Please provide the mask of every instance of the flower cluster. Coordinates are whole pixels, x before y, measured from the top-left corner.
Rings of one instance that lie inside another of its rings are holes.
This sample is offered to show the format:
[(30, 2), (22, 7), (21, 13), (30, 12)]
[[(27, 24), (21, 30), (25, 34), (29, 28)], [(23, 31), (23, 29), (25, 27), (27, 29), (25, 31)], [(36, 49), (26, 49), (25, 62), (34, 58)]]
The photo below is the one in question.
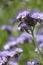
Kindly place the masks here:
[[(29, 29), (30, 31), (32, 28), (32, 31), (37, 23), (43, 24), (43, 13), (39, 12), (41, 11), (36, 10), (30, 11), (32, 10), (25, 10), (21, 12), (20, 12), (17, 17), (16, 19), (19, 21), (19, 25), (21, 29), (21, 23), (22, 25), (23, 28), (22, 29), (25, 27), (25, 28), (29, 27), (26, 31)], [(23, 27), (24, 24), (25, 26)]]

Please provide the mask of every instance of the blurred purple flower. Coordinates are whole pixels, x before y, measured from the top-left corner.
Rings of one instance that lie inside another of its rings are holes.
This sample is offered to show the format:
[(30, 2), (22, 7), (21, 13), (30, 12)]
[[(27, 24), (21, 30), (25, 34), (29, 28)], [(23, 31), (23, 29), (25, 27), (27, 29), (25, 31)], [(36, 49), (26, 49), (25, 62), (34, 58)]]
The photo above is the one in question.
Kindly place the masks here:
[(14, 50), (18, 53), (22, 53), (23, 52), (22, 48), (17, 48)]
[(8, 39), (8, 41), (16, 41), (16, 37), (12, 36), (11, 35)]
[(16, 21), (16, 19), (15, 18), (11, 18), (9, 21), (9, 22), (14, 24)]
[(40, 65), (37, 60), (31, 60), (33, 61), (29, 61), (28, 60), (27, 65)]
[[(32, 42), (32, 35), (25, 32), (23, 32), (17, 39), (17, 43), (23, 44), (24, 42)], [(28, 41), (26, 41), (26, 40), (27, 40)]]
[(7, 57), (5, 58), (10, 57), (11, 58), (15, 56), (15, 55), (23, 52), (22, 48), (17, 48), (13, 50), (9, 50), (8, 52), (8, 50), (0, 52), (0, 56)]
[(21, 29), (22, 26), (22, 28), (23, 30), (23, 27), (26, 32), (29, 30), (33, 30), (35, 25), (36, 25), (37, 21), (36, 17), (39, 15), (39, 12), (35, 12), (37, 11), (31, 13), (31, 11), (30, 10), (26, 10), (22, 12), (18, 14), (18, 15), (16, 19), (18, 19), (20, 24), (17, 26), (21, 26), (21, 27), (18, 28)]
[(8, 56), (9, 52), (10, 51), (1, 51), (0, 54), (0, 56), (5, 57), (7, 58), (9, 55)]
[(33, 11), (30, 13), (30, 17), (34, 19), (33, 21), (36, 20), (34, 21), (41, 23), (39, 24), (43, 24), (43, 12), (41, 12), (37, 10), (38, 11)]
[(31, 18), (38, 19), (40, 12), (39, 10), (33, 10), (32, 12), (31, 10), (30, 16)]
[(9, 65), (18, 65), (18, 62), (9, 61), (8, 64)]
[(5, 31), (3, 30), (5, 30), (9, 33), (7, 34), (11, 34), (12, 30), (12, 27), (9, 25), (4, 25), (1, 27), (1, 30)]
[(43, 44), (42, 42), (39, 46), (39, 47), (43, 49)]
[(42, 29), (40, 25), (40, 29), (36, 30), (35, 33), (37, 35), (42, 35), (43, 37), (43, 26)]
[(38, 18), (42, 20), (43, 20), (43, 12), (41, 12), (40, 11), (39, 16)]
[(18, 30), (23, 31), (21, 32), (25, 31), (29, 33), (29, 29), (30, 30), (28, 26), (24, 23), (20, 23), (18, 26)]
[(38, 17), (40, 12), (38, 10), (34, 10), (30, 12), (29, 17), (31, 18), (27, 19), (27, 21), (28, 27), (29, 25), (33, 27), (37, 24), (38, 20)]
[(31, 61), (29, 61), (28, 60), (27, 65), (32, 65)]
[(43, 43), (43, 35), (36, 35), (35, 37), (38, 44), (38, 45), (42, 43)]
[(0, 65), (6, 65), (7, 61), (8, 61), (6, 57), (2, 56), (0, 56)]
[(28, 10), (25, 10), (21, 12), (20, 11), (16, 19), (18, 19), (26, 17), (28, 14), (29, 16), (30, 10), (26, 9)]
[(4, 45), (3, 49), (4, 47), (4, 50), (8, 50), (16, 47), (18, 44), (16, 41), (9, 41), (9, 42), (5, 44), (7, 45)]

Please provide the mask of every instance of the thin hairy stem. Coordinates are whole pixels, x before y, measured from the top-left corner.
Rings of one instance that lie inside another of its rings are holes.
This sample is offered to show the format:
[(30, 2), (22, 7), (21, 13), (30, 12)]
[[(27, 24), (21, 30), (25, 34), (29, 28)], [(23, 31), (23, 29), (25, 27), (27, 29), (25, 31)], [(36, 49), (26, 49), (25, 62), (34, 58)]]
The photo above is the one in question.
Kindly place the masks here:
[(38, 51), (41, 57), (42, 57), (41, 51), (38, 46), (38, 45), (34, 36), (34, 30), (31, 30), (31, 32), (33, 39), (34, 44), (37, 49), (38, 47)]

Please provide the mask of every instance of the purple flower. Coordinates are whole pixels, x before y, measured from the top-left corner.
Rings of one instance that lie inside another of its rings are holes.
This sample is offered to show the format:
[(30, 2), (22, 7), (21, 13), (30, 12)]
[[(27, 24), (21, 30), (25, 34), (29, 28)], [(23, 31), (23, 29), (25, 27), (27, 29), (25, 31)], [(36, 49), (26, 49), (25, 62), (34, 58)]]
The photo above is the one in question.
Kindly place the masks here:
[[(39, 15), (39, 12), (34, 12), (30, 13), (32, 12), (28, 10), (26, 10), (22, 12), (17, 16), (17, 20), (18, 19), (20, 24), (17, 26), (22, 26), (18, 28), (20, 29), (23, 30), (21, 29), (25, 30), (27, 33), (30, 29), (30, 31), (33, 30), (35, 25), (36, 25), (37, 21), (36, 17)], [(24, 28), (25, 29), (23, 29), (23, 28)]]
[(30, 13), (30, 17), (34, 20), (32, 21), (36, 20), (34, 21), (41, 23), (39, 24), (43, 24), (43, 12), (37, 11), (32, 11), (32, 13)]
[(11, 18), (9, 21), (9, 22), (14, 24), (16, 21), (16, 19), (15, 18)]
[(29, 61), (28, 60), (27, 65), (40, 65), (38, 61), (36, 60), (32, 60), (34, 61)]
[(9, 42), (5, 44), (7, 45), (4, 45), (3, 49), (4, 47), (4, 50), (8, 50), (16, 47), (18, 44), (16, 41), (9, 41)]
[(41, 12), (40, 11), (39, 16), (38, 18), (42, 20), (43, 20), (43, 12)]
[(18, 30), (23, 31), (29, 32), (29, 27), (24, 23), (20, 23), (18, 26)]
[(26, 9), (28, 10), (25, 10), (19, 13), (16, 19), (18, 19), (26, 17), (28, 14), (29, 16), (30, 10)]
[(36, 37), (35, 37), (38, 44), (39, 44), (43, 43), (43, 36), (41, 35), (36, 35)]
[(18, 19), (18, 20), (20, 24), (18, 25), (22, 27), (19, 27), (19, 29), (24, 30), (27, 32), (28, 30), (32, 31), (30, 30), (34, 30), (36, 24), (38, 23), (43, 24), (43, 11), (41, 14), (41, 12), (37, 10), (33, 10), (32, 12), (28, 10), (24, 10), (24, 11), (19, 13), (16, 19)]
[(10, 57), (11, 58), (15, 56), (15, 55), (23, 52), (22, 48), (15, 48), (17, 49), (6, 51), (8, 50), (0, 52), (0, 56), (7, 57), (5, 58)]
[(39, 25), (37, 25), (38, 27), (39, 28), (35, 30), (35, 35), (43, 35), (43, 27)]
[(6, 65), (7, 61), (8, 61), (6, 57), (2, 56), (0, 58), (0, 65)]
[(39, 47), (43, 49), (43, 44), (42, 42), (39, 46)]
[(26, 42), (32, 42), (32, 38), (31, 34), (29, 34), (25, 32), (24, 32), (18, 37), (16, 42), (22, 44)]
[(7, 58), (9, 55), (8, 56), (9, 52), (10, 51), (1, 51), (0, 54), (0, 56), (5, 57)]
[(38, 19), (40, 12), (39, 10), (34, 10), (30, 13), (30, 17), (36, 19)]
[(11, 35), (8, 39), (8, 41), (16, 41), (16, 37), (12, 36)]
[(5, 31), (3, 30), (5, 30), (9, 33), (7, 34), (11, 34), (12, 30), (12, 27), (8, 25), (4, 25), (1, 27), (1, 30)]
[(32, 65), (31, 61), (29, 61), (28, 60), (27, 65)]
[(8, 65), (18, 65), (18, 62), (10, 61), (9, 60)]
[(14, 50), (18, 53), (22, 53), (23, 52), (22, 48), (17, 48)]
[[(28, 18), (27, 19), (26, 21), (28, 22), (26, 22), (28, 26), (32, 27), (31, 26), (33, 27), (37, 24), (39, 15), (40, 12), (36, 10), (32, 10), (34, 11), (31, 11)], [(29, 17), (30, 17), (30, 18), (29, 19)]]

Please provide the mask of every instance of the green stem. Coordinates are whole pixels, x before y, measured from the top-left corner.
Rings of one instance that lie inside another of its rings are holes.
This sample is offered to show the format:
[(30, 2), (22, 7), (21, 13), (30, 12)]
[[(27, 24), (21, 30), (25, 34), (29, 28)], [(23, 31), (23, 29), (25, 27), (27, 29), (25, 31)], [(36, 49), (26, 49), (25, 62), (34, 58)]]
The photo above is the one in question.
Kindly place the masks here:
[(34, 44), (37, 49), (38, 47), (38, 50), (40, 54), (40, 56), (42, 56), (41, 52), (39, 48), (35, 38), (34, 35), (34, 31), (33, 30), (31, 31), (32, 35)]

